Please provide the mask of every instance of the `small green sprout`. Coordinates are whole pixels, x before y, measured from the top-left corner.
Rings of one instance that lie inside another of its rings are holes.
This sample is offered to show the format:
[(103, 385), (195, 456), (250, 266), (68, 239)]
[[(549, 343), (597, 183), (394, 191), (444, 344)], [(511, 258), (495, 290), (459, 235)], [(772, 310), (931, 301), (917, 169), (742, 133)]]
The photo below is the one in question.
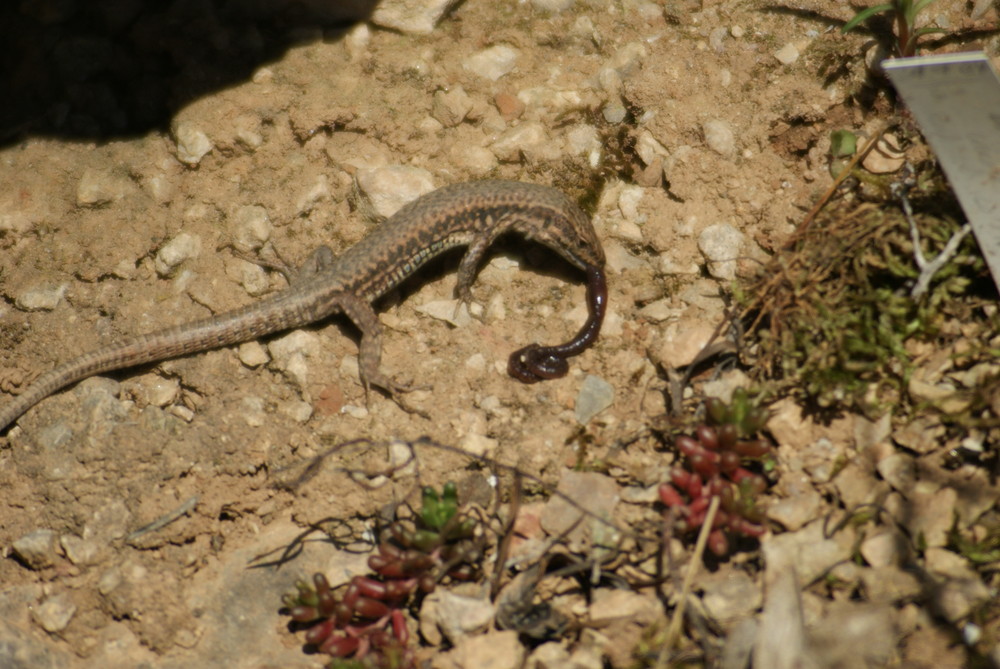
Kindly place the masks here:
[(917, 15), (935, 0), (891, 0), (860, 11), (842, 27), (842, 34), (849, 32), (873, 16), (884, 13), (891, 13), (894, 17), (896, 29), (896, 52), (901, 57), (911, 57), (917, 55), (917, 44), (920, 37), (929, 34), (946, 32), (942, 28), (928, 27), (916, 29), (916, 23)]

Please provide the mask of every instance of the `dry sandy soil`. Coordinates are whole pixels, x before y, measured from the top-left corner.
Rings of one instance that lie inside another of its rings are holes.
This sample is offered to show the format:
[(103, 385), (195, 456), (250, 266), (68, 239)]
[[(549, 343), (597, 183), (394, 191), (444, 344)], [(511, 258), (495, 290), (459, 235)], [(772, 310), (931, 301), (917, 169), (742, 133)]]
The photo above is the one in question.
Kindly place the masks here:
[[(665, 409), (663, 368), (688, 364), (722, 318), (729, 281), (772, 253), (831, 181), (825, 160), (831, 129), (870, 129), (886, 101), (861, 95), (869, 37), (836, 31), (854, 12), (846, 3), (773, 6), (734, 1), (696, 3), (583, 0), (561, 3), (468, 0), (448, 12), (430, 33), (410, 35), (337, 15), (322, 4), (176, 3), (150, 10), (140, 3), (22, 3), (2, 10), (12, 101), (0, 117), (0, 386), (9, 393), (68, 358), (127, 336), (224, 312), (284, 287), (284, 278), (236, 256), (233, 246), (298, 264), (323, 243), (339, 253), (371, 228), (360, 178), (406, 166), (438, 185), (490, 177), (551, 184), (588, 203), (609, 257), (610, 311), (602, 338), (559, 380), (526, 387), (505, 375), (506, 355), (531, 341), (563, 342), (585, 318), (582, 277), (552, 254), (518, 239), (505, 240), (481, 270), (472, 292), (484, 309), (481, 319), (449, 324), (440, 305), (453, 297), (456, 255), (435, 264), (379, 303), (386, 370), (425, 387), (408, 397), (431, 418), (408, 414), (377, 392), (367, 404), (357, 374), (357, 334), (342, 318), (238, 348), (225, 348), (91, 379), (42, 401), (0, 439), (0, 655), (4, 667), (211, 667), (316, 666), (278, 613), (280, 598), (302, 574), (363, 570), (359, 557), (317, 540), (282, 568), (247, 569), (253, 557), (282, 549), (309, 524), (333, 517), (360, 534), (379, 512), (427, 485), (482, 480), (479, 465), (453, 452), (420, 447), (418, 465), (368, 488), (341, 469), (383, 467), (389, 440), (431, 439), (489, 456), (554, 486), (578, 462), (611, 461), (617, 482), (638, 489), (662, 481), (672, 459), (646, 428)], [(959, 666), (969, 659), (955, 631), (983, 604), (973, 591), (955, 618), (903, 586), (881, 598), (877, 614), (829, 608), (851, 598), (814, 588), (805, 594), (808, 626), (852, 640), (848, 620), (873, 620), (880, 644), (815, 642), (821, 666)], [(761, 555), (751, 553), (716, 566), (697, 591), (707, 602), (698, 619), (720, 644), (760, 614), (763, 581)], [(647, 623), (570, 642), (623, 667)], [(329, 446), (360, 437), (383, 445), (337, 453), (295, 493), (278, 487)], [(614, 397), (595, 417), (579, 416), (581, 390), (589, 379)], [(827, 436), (849, 457), (866, 444), (860, 426), (841, 423)], [(967, 25), (968, 9), (957, 0), (938, 0), (932, 17), (954, 29)], [(792, 433), (783, 449), (806, 448), (827, 433), (814, 424)], [(984, 491), (974, 508), (981, 514), (996, 502), (996, 487), (970, 473)], [(632, 500), (631, 518), (653, 513), (649, 498)], [(136, 531), (180, 508), (184, 513), (160, 529)], [(787, 521), (804, 528), (826, 511), (817, 501), (810, 517)], [(777, 499), (799, 495), (793, 486), (774, 492)]]

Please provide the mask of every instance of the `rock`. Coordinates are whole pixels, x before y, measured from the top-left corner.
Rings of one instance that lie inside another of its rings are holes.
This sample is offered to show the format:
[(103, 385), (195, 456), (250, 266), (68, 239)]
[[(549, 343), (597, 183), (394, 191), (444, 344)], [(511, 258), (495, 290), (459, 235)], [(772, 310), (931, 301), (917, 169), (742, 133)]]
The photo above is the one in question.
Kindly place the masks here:
[(525, 649), (519, 640), (517, 631), (493, 631), (483, 635), (464, 638), (454, 649), (445, 654), (439, 655), (437, 660), (431, 665), (434, 667), (453, 667), (457, 669), (520, 669), (524, 663)]
[(267, 415), (265, 409), (265, 403), (263, 398), (255, 396), (246, 396), (240, 399), (240, 414), (248, 426), (253, 427), (261, 427), (265, 425), (267, 420)]
[(711, 31), (708, 42), (711, 49), (717, 53), (723, 53), (725, 50), (725, 41), (729, 34), (728, 30), (723, 26), (719, 26)]
[(521, 101), (518, 97), (507, 93), (497, 93), (494, 98), (494, 103), (502, 118), (506, 121), (511, 121), (520, 117), (525, 112), (525, 103)]
[(428, 34), (432, 32), (440, 19), (459, 0), (384, 0), (376, 4), (371, 20), (376, 25), (410, 34)]
[(498, 440), (479, 433), (469, 433), (460, 439), (457, 445), (463, 451), (481, 457), (489, 457), (496, 452), (499, 444)]
[(235, 278), (241, 284), (248, 295), (255, 297), (261, 296), (271, 292), (271, 280), (264, 268), (257, 264), (237, 258), (232, 265), (227, 266), (228, 273), (232, 276), (232, 267), (237, 269)]
[(586, 425), (597, 414), (611, 406), (614, 400), (614, 387), (602, 378), (591, 375), (587, 375), (578, 393), (575, 406), (575, 415), (577, 422), (581, 425)]
[(797, 530), (818, 516), (822, 501), (822, 497), (812, 487), (809, 481), (792, 486), (783, 480), (785, 487), (793, 487), (794, 491), (789, 496), (769, 505), (767, 509), (767, 517), (779, 523), (788, 530)]
[(859, 548), (861, 555), (872, 568), (888, 567), (898, 567), (910, 559), (911, 552), (907, 538), (896, 529), (891, 527), (883, 527), (877, 529), (864, 539)]
[(669, 157), (669, 153), (664, 145), (653, 136), (648, 129), (643, 128), (639, 132), (636, 142), (635, 150), (645, 165), (653, 165), (657, 160), (662, 160)]
[(457, 141), (450, 150), (450, 156), (456, 166), (464, 168), (471, 174), (478, 177), (485, 177), (498, 166), (498, 161), (493, 152), (484, 147)]
[(472, 323), (472, 319), (470, 315), (468, 306), (455, 299), (448, 300), (434, 300), (415, 307), (416, 311), (441, 321), (446, 322), (455, 327), (464, 327)]
[(390, 165), (393, 158), (393, 151), (382, 142), (374, 138), (354, 132), (339, 131), (332, 133), (323, 148), (326, 155), (334, 166), (352, 175), (363, 169), (372, 170)]
[(645, 305), (639, 311), (639, 315), (645, 319), (654, 322), (661, 322), (678, 316), (677, 310), (671, 305), (672, 301), (670, 298), (664, 298)]
[(954, 488), (944, 487), (935, 490), (932, 486), (920, 482), (907, 497), (907, 503), (901, 504), (899, 509), (890, 509), (897, 521), (901, 523), (913, 537), (922, 536), (927, 547), (942, 547), (948, 543), (948, 534), (953, 523), (957, 499), (957, 492)]
[(815, 483), (828, 483), (847, 457), (847, 446), (845, 442), (839, 440), (835, 441), (822, 437), (800, 451), (800, 459), (803, 467)]
[(916, 482), (916, 467), (913, 457), (903, 453), (893, 453), (878, 462), (877, 469), (882, 478), (898, 491), (905, 494), (912, 490)]
[(22, 236), (34, 230), (37, 224), (28, 213), (17, 211), (0, 211), (0, 233), (9, 235)]
[(161, 247), (154, 258), (154, 266), (158, 274), (164, 278), (172, 276), (177, 268), (183, 263), (200, 255), (201, 247), (201, 241), (199, 237), (188, 233), (181, 233)]
[(733, 393), (738, 389), (749, 389), (753, 384), (748, 375), (738, 368), (734, 368), (722, 372), (717, 378), (704, 382), (702, 389), (705, 397), (714, 397), (719, 399), (728, 404), (732, 401)]
[(889, 606), (850, 601), (832, 602), (821, 621), (808, 630), (808, 648), (810, 660), (800, 666), (819, 667), (888, 667), (895, 653), (898, 636), (894, 623), (895, 613)]
[(896, 172), (902, 167), (906, 160), (905, 152), (901, 149), (899, 140), (895, 135), (887, 133), (882, 135), (862, 161), (862, 165), (865, 169), (874, 174), (888, 174)]
[(660, 336), (655, 340), (650, 352), (653, 362), (666, 368), (676, 369), (685, 367), (693, 363), (697, 356), (709, 342), (715, 332), (715, 326), (699, 319), (669, 323)]
[(605, 104), (602, 110), (602, 114), (605, 120), (610, 124), (614, 125), (622, 123), (627, 116), (627, 110), (621, 98), (616, 97)]
[(621, 214), (626, 220), (633, 221), (640, 219), (638, 208), (645, 194), (645, 189), (638, 186), (626, 185), (621, 189), (618, 199), (618, 208)]
[(597, 129), (590, 125), (581, 124), (571, 128), (566, 134), (567, 151), (572, 155), (586, 155), (591, 166), (596, 168), (600, 161), (603, 147)]
[(849, 508), (872, 502), (880, 498), (890, 487), (884, 482), (876, 479), (868, 464), (857, 461), (852, 461), (843, 467), (833, 480), (834, 485), (844, 505)]
[(622, 78), (626, 78), (636, 72), (644, 58), (648, 55), (649, 50), (646, 44), (640, 41), (634, 41), (628, 43), (616, 50), (612, 57), (607, 62), (607, 66), (614, 69)]
[(523, 160), (534, 161), (554, 158), (559, 155), (558, 147), (551, 143), (544, 127), (541, 123), (534, 121), (528, 121), (504, 131), (489, 147), (501, 162), (519, 162)]
[[(553, 495), (546, 504), (541, 515), (542, 526), (549, 535), (558, 536), (574, 527), (566, 539), (571, 551), (587, 551), (593, 546), (612, 546), (617, 532), (599, 519), (610, 521), (619, 498), (618, 486), (610, 477), (594, 472), (565, 472), (556, 489), (561, 495)], [(586, 509), (597, 517), (582, 515), (580, 508)], [(565, 498), (573, 500), (577, 506), (571, 505)]]
[(698, 247), (708, 262), (709, 273), (715, 278), (725, 280), (733, 280), (736, 276), (737, 263), (743, 250), (744, 242), (744, 235), (733, 226), (727, 223), (720, 223), (709, 226), (702, 231), (698, 238)]
[(129, 183), (107, 172), (90, 169), (85, 169), (79, 181), (77, 187), (76, 201), (79, 206), (91, 207), (106, 204), (113, 201), (119, 200), (124, 197), (129, 187)]
[(421, 631), (426, 635), (429, 631), (432, 639), (436, 633), (428, 628), (433, 626), (440, 630), (453, 645), (458, 645), (464, 638), (482, 633), (493, 623), (495, 608), (489, 597), (488, 590), (476, 596), (466, 596), (439, 588), (425, 598), (420, 614)]
[(301, 391), (307, 387), (309, 366), (308, 360), (319, 356), (321, 348), (318, 336), (310, 332), (298, 330), (272, 340), (268, 345), (268, 349), (272, 358), (271, 367), (282, 372), (291, 383)]
[(56, 308), (66, 292), (68, 284), (61, 284), (54, 287), (39, 287), (31, 288), (18, 294), (15, 299), (15, 305), (18, 309), (29, 312), (38, 311), (50, 311)]
[(270, 361), (270, 357), (263, 345), (256, 341), (243, 343), (239, 347), (238, 352), (238, 356), (241, 362), (248, 367), (255, 368)]
[(736, 152), (734, 132), (730, 124), (725, 121), (716, 119), (705, 122), (702, 127), (703, 134), (707, 145), (715, 152), (724, 157), (729, 157), (734, 156)]
[(765, 578), (768, 582), (765, 601), (753, 654), (753, 666), (777, 669), (808, 666), (806, 659), (807, 639), (798, 579), (794, 562), (767, 559)]
[(871, 602), (877, 604), (895, 604), (911, 600), (923, 593), (923, 587), (916, 575), (908, 571), (904, 571), (896, 567), (875, 567), (867, 569), (862, 569), (860, 575), (866, 598)]
[(818, 578), (837, 563), (850, 559), (853, 552), (854, 531), (849, 526), (827, 538), (826, 529), (830, 523), (835, 524), (835, 519), (821, 518), (797, 531), (763, 537), (761, 541), (764, 557), (770, 571), (772, 564), (789, 566), (793, 564), (803, 582), (810, 582)]
[(763, 597), (761, 586), (745, 572), (736, 570), (728, 570), (711, 574), (705, 574), (699, 579), (700, 587), (703, 591), (702, 602), (711, 617), (719, 622), (724, 628), (728, 628), (742, 620), (751, 617), (762, 603)]
[(568, 650), (559, 642), (552, 641), (543, 644), (534, 649), (527, 659), (526, 665), (526, 669), (560, 669), (567, 667), (575, 666), (570, 663), (570, 655)]
[(750, 662), (759, 627), (756, 620), (752, 618), (747, 618), (737, 623), (729, 632), (725, 639), (718, 665), (722, 669), (744, 669), (750, 666)]
[(531, 0), (531, 4), (538, 10), (546, 12), (556, 13), (567, 10), (573, 7), (575, 3), (575, 0)]
[(658, 618), (660, 611), (655, 600), (650, 597), (631, 591), (619, 589), (599, 588), (594, 593), (592, 602), (588, 610), (588, 627), (601, 628), (624, 622), (640, 625), (648, 625)]
[(331, 199), (331, 192), (328, 177), (324, 174), (320, 174), (315, 176), (312, 184), (307, 186), (296, 199), (295, 206), (297, 216), (305, 216), (312, 212), (318, 205)]
[(929, 548), (925, 553), (926, 570), (935, 576), (937, 583), (933, 590), (933, 596), (939, 611), (952, 623), (967, 617), (973, 610), (995, 596), (963, 557), (943, 548)]
[(492, 81), (497, 80), (514, 69), (520, 51), (509, 46), (500, 44), (475, 53), (465, 59), (463, 67), (474, 74)]
[(42, 628), (51, 633), (61, 632), (68, 626), (77, 609), (68, 593), (62, 592), (46, 598), (39, 606), (33, 608), (31, 612), (33, 618)]
[(783, 65), (790, 65), (797, 61), (800, 55), (798, 48), (792, 43), (787, 43), (777, 51), (774, 54), (775, 58)]
[(685, 262), (677, 259), (673, 251), (668, 251), (660, 254), (658, 268), (660, 272), (666, 275), (696, 275), (700, 273), (700, 269), (698, 264), (692, 261)]
[(137, 402), (141, 406), (149, 406), (164, 407), (174, 402), (180, 396), (180, 382), (175, 378), (165, 378), (157, 376), (146, 375), (129, 381), (126, 386), (128, 392)]
[(188, 122), (180, 122), (173, 127), (172, 133), (176, 146), (176, 153), (179, 161), (191, 167), (197, 166), (201, 161), (214, 147), (211, 141), (205, 133), (193, 124)]
[(433, 175), (424, 169), (400, 164), (372, 169), (358, 169), (355, 180), (359, 208), (367, 220), (379, 221), (389, 217), (409, 202), (435, 189)]
[(67, 557), (74, 565), (81, 566), (93, 565), (99, 561), (102, 546), (96, 541), (91, 539), (78, 537), (74, 535), (64, 535), (60, 537), (60, 545)]
[(446, 128), (456, 126), (462, 122), (472, 109), (473, 101), (461, 86), (456, 86), (448, 90), (440, 90), (435, 93), (432, 99), (431, 115)]
[(238, 251), (247, 254), (257, 251), (269, 240), (273, 229), (267, 211), (264, 207), (256, 205), (249, 205), (238, 208), (233, 215), (232, 236), (234, 246)]
[(15, 556), (30, 568), (34, 570), (38, 570), (53, 566), (58, 559), (57, 538), (56, 531), (49, 529), (37, 529), (14, 541), (11, 547)]

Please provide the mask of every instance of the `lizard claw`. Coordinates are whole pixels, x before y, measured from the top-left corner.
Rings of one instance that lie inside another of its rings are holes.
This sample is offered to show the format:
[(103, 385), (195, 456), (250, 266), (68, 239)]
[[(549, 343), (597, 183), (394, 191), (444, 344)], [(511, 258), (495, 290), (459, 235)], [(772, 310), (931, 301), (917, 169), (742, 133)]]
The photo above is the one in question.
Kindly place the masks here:
[(414, 406), (403, 399), (403, 395), (407, 393), (419, 390), (431, 390), (430, 384), (415, 385), (398, 382), (388, 378), (382, 378), (377, 381), (373, 380), (364, 382), (366, 405), (371, 407), (370, 394), (370, 386), (375, 385), (383, 389), (393, 402), (397, 404), (400, 408), (408, 413), (416, 414), (426, 419), (430, 420), (430, 414), (422, 409)]

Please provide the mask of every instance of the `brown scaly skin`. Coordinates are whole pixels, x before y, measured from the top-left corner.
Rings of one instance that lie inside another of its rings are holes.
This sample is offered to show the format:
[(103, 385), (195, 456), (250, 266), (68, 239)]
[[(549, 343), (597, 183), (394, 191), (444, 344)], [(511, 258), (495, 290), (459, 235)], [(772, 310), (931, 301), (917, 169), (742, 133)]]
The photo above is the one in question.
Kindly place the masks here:
[(471, 300), (470, 286), (486, 250), (500, 235), (511, 231), (548, 246), (588, 275), (589, 320), (573, 340), (558, 346), (544, 347), (533, 344), (512, 354), (508, 372), (526, 384), (567, 374), (566, 358), (580, 354), (597, 339), (606, 308), (607, 294), (604, 273), (605, 254), (588, 217), (564, 194), (549, 187), (510, 181), (481, 181), (445, 186), (411, 202), (336, 259), (326, 246), (319, 249), (290, 288), (245, 307), (208, 318), (143, 335), (88, 352), (40, 376), (18, 396), (0, 410), (0, 432), (30, 408), (53, 393), (73, 383), (93, 375), (257, 339), (262, 336), (316, 322), (336, 313), (344, 313), (361, 331), (359, 358), (360, 376), (366, 391), (373, 385), (384, 389), (405, 409), (398, 395), (408, 389), (390, 379), (381, 368), (381, 329), (371, 303), (403, 281), (426, 262), (453, 247), (468, 246), (458, 268), (457, 295), (464, 303)]

